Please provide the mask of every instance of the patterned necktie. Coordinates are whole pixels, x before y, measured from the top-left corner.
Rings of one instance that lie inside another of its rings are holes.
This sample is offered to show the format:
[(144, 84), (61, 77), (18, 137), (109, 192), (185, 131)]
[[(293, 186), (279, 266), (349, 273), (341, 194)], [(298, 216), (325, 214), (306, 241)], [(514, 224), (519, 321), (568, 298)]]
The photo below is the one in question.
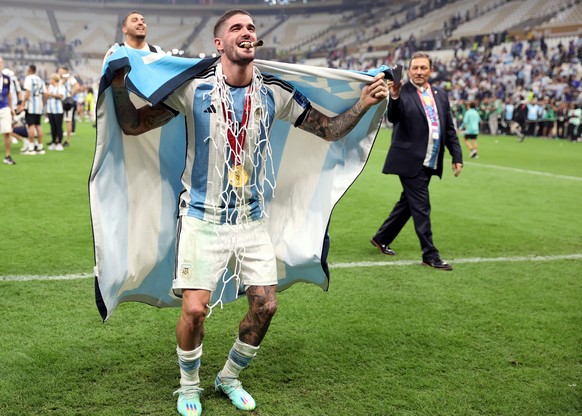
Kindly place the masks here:
[(419, 93), (429, 122), (430, 131), (429, 132), (429, 147), (426, 151), (431, 153), (426, 165), (432, 169), (436, 169), (437, 165), (437, 158), (440, 146), (440, 126), (435, 102), (428, 87)]

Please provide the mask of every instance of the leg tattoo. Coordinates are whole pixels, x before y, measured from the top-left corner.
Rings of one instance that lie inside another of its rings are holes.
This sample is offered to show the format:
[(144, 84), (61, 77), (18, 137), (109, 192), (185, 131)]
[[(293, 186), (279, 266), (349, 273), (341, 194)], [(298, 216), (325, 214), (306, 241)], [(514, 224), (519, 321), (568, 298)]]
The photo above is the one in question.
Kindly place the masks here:
[(239, 340), (250, 345), (257, 346), (261, 343), (269, 327), (271, 320), (277, 309), (276, 294), (276, 285), (270, 286), (250, 286), (246, 292), (249, 304), (249, 309), (245, 317), (241, 322), (239, 326)]

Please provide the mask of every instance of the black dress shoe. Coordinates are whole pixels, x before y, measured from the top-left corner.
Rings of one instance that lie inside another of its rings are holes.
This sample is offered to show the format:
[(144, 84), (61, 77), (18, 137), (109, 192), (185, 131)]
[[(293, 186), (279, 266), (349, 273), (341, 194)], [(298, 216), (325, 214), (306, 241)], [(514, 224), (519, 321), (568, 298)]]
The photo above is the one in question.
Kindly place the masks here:
[(373, 245), (379, 249), (381, 253), (387, 255), (391, 255), (391, 256), (396, 254), (394, 250), (393, 250), (387, 245), (381, 244), (377, 242), (376, 242), (374, 238), (373, 237), (370, 241), (372, 245)]
[(426, 259), (423, 260), (422, 264), (426, 266), (432, 267), (436, 269), (445, 270), (449, 271), (453, 269), (451, 265), (443, 261), (439, 258), (438, 258), (430, 260)]

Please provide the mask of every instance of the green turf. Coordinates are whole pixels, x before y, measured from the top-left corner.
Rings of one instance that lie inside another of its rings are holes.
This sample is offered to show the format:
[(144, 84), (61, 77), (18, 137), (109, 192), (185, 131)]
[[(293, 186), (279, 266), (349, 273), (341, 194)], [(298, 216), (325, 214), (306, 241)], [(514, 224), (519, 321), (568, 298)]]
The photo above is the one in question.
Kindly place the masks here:
[[(383, 129), (365, 170), (335, 209), (330, 228), (332, 277), (330, 291), (324, 292), (312, 285), (298, 284), (279, 294), (279, 309), (256, 359), (241, 378), (259, 405), (252, 415), (540, 415), (582, 415), (582, 260), (574, 258), (582, 254), (582, 144), (532, 138), (518, 144), (514, 138), (480, 136), (480, 160), (468, 159), (462, 175), (455, 179), (449, 170), (431, 185), (434, 237), (443, 257), (456, 267), (452, 273), (420, 267), (420, 246), (410, 223), (392, 245), (399, 254), (392, 259), (381, 255), (368, 241), (400, 195), (399, 179), (379, 173), (389, 144), (389, 133)], [(178, 309), (158, 309), (135, 303), (121, 304), (108, 322), (102, 324), (94, 304), (92, 279), (45, 281), (13, 281), (14, 276), (90, 274), (94, 264), (87, 187), (93, 153), (94, 131), (90, 123), (82, 123), (69, 149), (40, 156), (20, 156), (16, 145), (13, 149), (16, 166), (0, 165), (1, 225), (0, 254), (0, 416), (45, 415), (176, 415), (174, 391), (178, 386), (174, 331)], [(223, 364), (246, 306), (244, 298), (216, 311), (207, 322), (201, 371), (204, 415), (243, 414), (212, 391), (212, 379)], [(508, 261), (531, 256), (572, 256), (568, 259)], [(333, 268), (334, 263), (371, 262), (370, 267)], [(412, 265), (375, 265), (400, 260), (412, 260)], [(470, 263), (465, 260), (480, 258), (488, 261)]]

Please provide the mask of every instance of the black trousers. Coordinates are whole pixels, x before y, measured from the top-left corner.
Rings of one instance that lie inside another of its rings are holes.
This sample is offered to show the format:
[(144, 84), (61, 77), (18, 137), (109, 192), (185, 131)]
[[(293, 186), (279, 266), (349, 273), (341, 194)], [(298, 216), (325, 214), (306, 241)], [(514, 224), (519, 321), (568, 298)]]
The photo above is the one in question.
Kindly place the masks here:
[(429, 185), (433, 170), (423, 167), (416, 177), (399, 177), (403, 188), (399, 201), (395, 205), (388, 217), (380, 227), (374, 237), (377, 242), (383, 244), (390, 245), (411, 217), (412, 217), (416, 233), (419, 239), (422, 252), (422, 256), (424, 260), (430, 260), (441, 257), (433, 242), (430, 215), (431, 210), (429, 194)]
[(63, 117), (64, 117), (63, 113), (47, 113), (47, 117), (48, 117), (51, 130), (52, 143), (61, 143), (63, 136)]

